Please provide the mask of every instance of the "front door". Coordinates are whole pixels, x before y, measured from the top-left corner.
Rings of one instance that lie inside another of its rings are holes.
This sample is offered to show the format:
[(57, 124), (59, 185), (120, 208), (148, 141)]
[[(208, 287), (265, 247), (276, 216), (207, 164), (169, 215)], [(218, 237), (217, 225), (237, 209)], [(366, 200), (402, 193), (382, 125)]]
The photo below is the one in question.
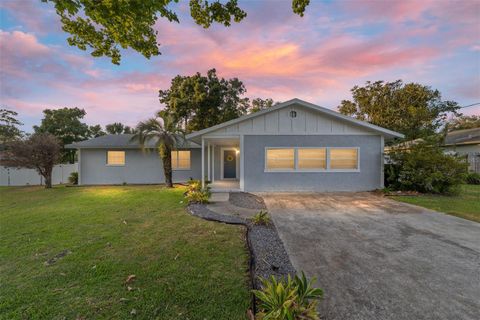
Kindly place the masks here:
[(226, 179), (235, 179), (236, 177), (236, 151), (234, 150), (223, 150), (223, 178)]

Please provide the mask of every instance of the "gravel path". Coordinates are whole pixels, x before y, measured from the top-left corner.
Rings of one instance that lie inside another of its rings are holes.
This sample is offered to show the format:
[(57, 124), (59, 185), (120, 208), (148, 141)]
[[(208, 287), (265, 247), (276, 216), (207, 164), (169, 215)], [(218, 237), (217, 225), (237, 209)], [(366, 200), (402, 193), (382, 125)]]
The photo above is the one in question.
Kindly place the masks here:
[(260, 282), (257, 277), (267, 278), (272, 275), (278, 277), (285, 277), (289, 274), (293, 276), (296, 272), (292, 265), (281, 240), (274, 225), (272, 224), (268, 226), (254, 225), (244, 218), (216, 213), (208, 209), (205, 205), (199, 204), (192, 204), (187, 207), (192, 215), (208, 220), (238, 225), (243, 225), (247, 227), (247, 240), (250, 253), (250, 269), (252, 280), (252, 284), (255, 289), (260, 288)]
[(236, 206), (249, 209), (264, 210), (268, 209), (267, 208), (264, 202), (263, 198), (260, 197), (249, 193), (243, 192), (232, 192), (229, 196), (229, 202)]

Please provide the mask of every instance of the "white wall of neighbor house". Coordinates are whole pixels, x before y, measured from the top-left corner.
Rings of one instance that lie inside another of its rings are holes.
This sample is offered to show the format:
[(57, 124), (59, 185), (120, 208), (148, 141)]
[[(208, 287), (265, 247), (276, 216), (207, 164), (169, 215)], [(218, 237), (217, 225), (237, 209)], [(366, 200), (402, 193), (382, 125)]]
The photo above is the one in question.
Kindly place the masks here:
[[(81, 165), (80, 169), (81, 175), (81, 185), (121, 184), (156, 184), (165, 182), (162, 163), (157, 151), (145, 152), (140, 149), (81, 149)], [(191, 179), (200, 179), (201, 175), (201, 149), (190, 149), (190, 169), (183, 169), (173, 170), (173, 182), (185, 182)], [(112, 150), (125, 151), (125, 165), (107, 165), (107, 154), (108, 150)]]
[[(36, 170), (32, 169), (5, 167), (0, 167), (0, 186), (15, 186), (38, 185), (44, 185), (44, 179)], [(72, 172), (78, 172), (78, 162), (73, 164), (63, 164), (55, 165), (52, 171), (52, 184), (56, 185), (68, 183), (68, 178)]]

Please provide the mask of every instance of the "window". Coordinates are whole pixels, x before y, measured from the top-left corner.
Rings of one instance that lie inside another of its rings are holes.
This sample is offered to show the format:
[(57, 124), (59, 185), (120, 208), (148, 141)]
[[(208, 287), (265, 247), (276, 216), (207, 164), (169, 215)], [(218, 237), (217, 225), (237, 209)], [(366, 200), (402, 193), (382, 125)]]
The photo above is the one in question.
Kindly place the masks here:
[(190, 170), (190, 165), (191, 167), (190, 160), (190, 151), (186, 150), (180, 150), (176, 151), (172, 151), (171, 153), (172, 165), (172, 169), (175, 170)]
[(337, 171), (352, 172), (359, 172), (359, 148), (355, 147), (343, 147), (339, 148), (335, 147), (326, 147), (318, 148), (314, 147), (268, 148), (265, 149), (265, 171), (302, 172), (333, 172)]
[(328, 151), (330, 151), (330, 169), (358, 169), (358, 148), (333, 148)]
[(327, 164), (326, 161), (326, 148), (298, 148), (298, 169), (308, 170), (317, 169), (326, 169)]
[(266, 169), (271, 170), (293, 170), (295, 167), (295, 163), (294, 156), (295, 152), (294, 148), (277, 148), (273, 149), (266, 149)]
[(125, 151), (107, 151), (107, 165), (114, 165), (121, 166), (125, 165)]
[(297, 112), (295, 110), (291, 110), (290, 113), (289, 112), (291, 118), (296, 118), (297, 116)]

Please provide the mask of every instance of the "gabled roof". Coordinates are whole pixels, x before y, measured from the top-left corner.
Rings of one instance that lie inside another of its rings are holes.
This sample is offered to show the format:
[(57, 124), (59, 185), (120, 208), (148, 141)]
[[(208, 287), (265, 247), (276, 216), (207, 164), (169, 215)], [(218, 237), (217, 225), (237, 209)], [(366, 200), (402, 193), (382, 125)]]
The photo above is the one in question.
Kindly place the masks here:
[(293, 105), (299, 105), (319, 112), (329, 116), (335, 118), (378, 132), (387, 138), (404, 138), (403, 134), (356, 119), (339, 113), (324, 107), (319, 106), (302, 100), (295, 97), (294, 99), (284, 102), (258, 112), (246, 115), (220, 124), (201, 130), (191, 133), (186, 136), (187, 139), (192, 139), (228, 126), (256, 117)]
[(480, 128), (472, 128), (474, 129), (470, 129), (458, 130), (447, 133), (445, 140), (444, 145), (448, 146), (449, 145), (455, 145), (476, 144), (480, 144)]
[[(114, 148), (131, 149), (135, 149), (141, 147), (138, 141), (132, 141), (133, 134), (116, 134), (112, 135), (105, 135), (94, 138), (87, 140), (66, 145), (65, 148), (72, 149), (92, 148), (95, 149)], [(179, 144), (178, 148), (200, 148), (199, 145), (193, 142), (184, 140), (184, 142)], [(146, 148), (155, 148), (155, 141), (151, 141), (153, 140), (147, 142)], [(181, 136), (179, 140), (181, 141)]]

